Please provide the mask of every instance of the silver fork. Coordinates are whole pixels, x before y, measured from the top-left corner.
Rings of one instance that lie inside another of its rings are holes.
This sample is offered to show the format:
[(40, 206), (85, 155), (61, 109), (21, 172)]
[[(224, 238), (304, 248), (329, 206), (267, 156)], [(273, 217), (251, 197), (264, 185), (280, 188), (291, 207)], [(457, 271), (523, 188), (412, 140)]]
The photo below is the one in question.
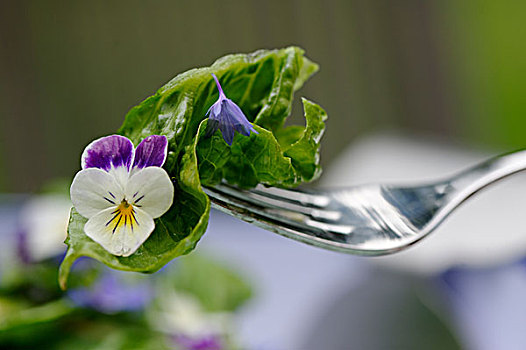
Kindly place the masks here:
[(210, 197), (214, 207), (233, 216), (289, 238), (326, 249), (360, 255), (384, 255), (405, 249), (429, 234), (451, 213), (462, 203), (483, 188), (503, 178), (526, 169), (526, 150), (494, 157), (446, 179), (432, 183), (414, 186), (398, 186), (378, 184), (326, 190), (287, 190), (278, 188), (259, 186), (254, 189), (245, 190), (225, 184), (203, 188)]

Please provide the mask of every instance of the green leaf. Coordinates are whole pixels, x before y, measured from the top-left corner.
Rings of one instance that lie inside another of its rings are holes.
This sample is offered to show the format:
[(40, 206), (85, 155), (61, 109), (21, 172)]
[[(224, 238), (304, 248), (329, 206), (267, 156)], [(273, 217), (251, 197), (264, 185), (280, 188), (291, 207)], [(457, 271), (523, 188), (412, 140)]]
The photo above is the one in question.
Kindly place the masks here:
[(209, 139), (201, 137), (197, 150), (200, 166), (199, 170), (203, 185), (211, 186), (216, 184), (222, 179), (226, 179), (229, 183), (244, 187), (253, 187), (260, 183), (271, 185), (291, 186), (296, 182), (296, 174), (292, 166), (291, 159), (284, 157), (279, 145), (271, 132), (258, 126), (254, 127), (260, 134), (251, 133), (250, 137), (245, 137), (239, 134), (235, 136), (233, 144), (229, 146), (223, 139), (219, 131)]
[(277, 130), (276, 135), (271, 132), (256, 125), (255, 128), (259, 134), (252, 133), (248, 138), (237, 133), (231, 147), (223, 139), (219, 130), (210, 138), (203, 137), (206, 126), (204, 121), (198, 133), (199, 137), (197, 152), (199, 168), (202, 184), (206, 186), (214, 186), (224, 179), (230, 183), (246, 188), (253, 187), (260, 183), (270, 186), (289, 187), (297, 185), (302, 182), (313, 180), (318, 176), (321, 170), (318, 163), (319, 153), (319, 142), (324, 130), (324, 122), (326, 118), (326, 114), (324, 110), (313, 102), (303, 99), (303, 103), (305, 111), (306, 127), (294, 126)]
[(59, 300), (52, 303), (26, 308), (18, 311), (10, 309), (4, 316), (0, 331), (0, 349), (46, 349), (67, 350), (71, 349), (96, 350), (108, 349), (137, 350), (151, 350), (173, 349), (173, 345), (168, 337), (150, 328), (140, 317), (128, 317), (122, 314), (108, 315), (90, 312), (71, 307), (69, 302), (65, 300)]
[[(286, 157), (290, 157), (293, 166), (299, 174), (301, 181), (311, 181), (316, 178), (321, 174), (321, 169), (319, 163), (319, 156), (320, 140), (324, 132), (325, 125), (324, 123), (327, 118), (326, 112), (318, 105), (305, 99), (302, 99), (305, 112), (306, 124), (303, 134), (299, 140), (291, 144), (286, 150), (284, 154)], [(297, 133), (297, 129), (293, 129), (287, 134)]]
[[(304, 100), (304, 104), (307, 126), (283, 129), (284, 122), (290, 113), (294, 93), (318, 69), (317, 65), (306, 58), (300, 48), (290, 47), (277, 50), (262, 50), (249, 54), (228, 55), (216, 61), (212, 66), (190, 70), (177, 76), (140, 104), (129, 111), (119, 133), (130, 138), (135, 145), (151, 134), (164, 135), (168, 138), (168, 156), (164, 168), (173, 180), (175, 188), (174, 204), (169, 211), (156, 221), (156, 228), (146, 242), (132, 255), (125, 258), (111, 255), (84, 234), (83, 227), (87, 220), (72, 209), (67, 239), (68, 251), (60, 269), (59, 278), (61, 287), (65, 288), (67, 277), (74, 261), (81, 256), (90, 256), (116, 269), (146, 272), (154, 272), (175, 257), (188, 253), (193, 249), (206, 229), (211, 202), (201, 188), (201, 183), (211, 185), (223, 180), (245, 187), (261, 184), (290, 187), (313, 179), (319, 174), (318, 155), (319, 137), (323, 130), (324, 111), (314, 103)], [(218, 99), (218, 92), (211, 73), (215, 73), (222, 85), (225, 94), (241, 108), (260, 134), (247, 137), (237, 134), (231, 147), (224, 142), (219, 131), (210, 140), (198, 137), (207, 109)]]

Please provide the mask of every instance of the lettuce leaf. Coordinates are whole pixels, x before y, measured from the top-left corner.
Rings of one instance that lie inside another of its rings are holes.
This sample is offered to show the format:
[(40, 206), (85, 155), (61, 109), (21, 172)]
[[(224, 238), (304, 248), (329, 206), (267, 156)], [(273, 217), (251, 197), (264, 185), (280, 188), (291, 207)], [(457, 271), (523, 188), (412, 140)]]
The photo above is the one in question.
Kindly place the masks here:
[(253, 187), (260, 183), (264, 185), (286, 187), (294, 186), (302, 182), (310, 181), (318, 177), (321, 171), (318, 161), (319, 157), (319, 141), (323, 132), (326, 114), (321, 107), (306, 99), (302, 99), (305, 112), (306, 127), (293, 126), (278, 130), (278, 138), (271, 132), (257, 125), (254, 127), (260, 134), (252, 134), (248, 137), (237, 134), (231, 147), (223, 141), (222, 135), (219, 131), (210, 138), (203, 138), (205, 127), (200, 128), (198, 135), (199, 141), (197, 146), (198, 166), (202, 184), (206, 186), (212, 186), (223, 180), (241, 187)]
[[(260, 183), (271, 186), (290, 187), (315, 179), (320, 174), (319, 159), (319, 142), (324, 129), (325, 111), (313, 102), (303, 99), (306, 122), (305, 126), (282, 127), (291, 111), (294, 92), (300, 88), (308, 78), (318, 70), (318, 66), (305, 57), (302, 49), (295, 47), (276, 50), (260, 50), (250, 54), (234, 54), (218, 59), (212, 66), (190, 70), (177, 76), (140, 104), (129, 111), (118, 133), (127, 137), (136, 145), (144, 138), (152, 134), (166, 135), (169, 145), (169, 152), (164, 168), (173, 179), (175, 186), (174, 204), (166, 214), (156, 220), (155, 230), (144, 244), (130, 257), (119, 257), (110, 254), (84, 234), (83, 227), (87, 220), (72, 209), (66, 242), (68, 250), (59, 271), (59, 282), (64, 289), (73, 261), (82, 256), (92, 257), (115, 269), (144, 272), (154, 272), (176, 257), (192, 251), (207, 227), (211, 202), (200, 186), (211, 186), (224, 180), (242, 187), (252, 187)], [(210, 138), (202, 137), (207, 123), (205, 115), (207, 110), (219, 97), (211, 72), (217, 75), (227, 96), (239, 105), (259, 133), (247, 137), (237, 134), (231, 147), (225, 143), (219, 131)]]

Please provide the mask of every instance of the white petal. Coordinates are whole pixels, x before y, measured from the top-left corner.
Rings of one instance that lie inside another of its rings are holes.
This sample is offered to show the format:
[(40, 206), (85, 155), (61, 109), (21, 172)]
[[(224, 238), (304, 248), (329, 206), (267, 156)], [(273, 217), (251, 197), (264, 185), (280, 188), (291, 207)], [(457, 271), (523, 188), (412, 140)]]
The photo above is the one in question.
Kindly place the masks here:
[(168, 175), (165, 170), (159, 167), (147, 167), (138, 171), (130, 177), (125, 192), (128, 202), (134, 206), (142, 209), (154, 218), (161, 217), (171, 206), (173, 201), (174, 189), (173, 185)]
[(152, 232), (155, 226), (154, 222), (151, 216), (138, 208), (134, 208), (135, 220), (130, 224), (131, 219), (123, 217), (115, 217), (115, 208), (109, 208), (98, 213), (88, 220), (84, 228), (86, 235), (98, 243), (111, 254), (125, 257), (134, 253), (144, 242)]
[(123, 189), (125, 188), (130, 176), (130, 170), (126, 167), (121, 166), (117, 167), (113, 167), (107, 172), (115, 178), (117, 182)]
[(71, 199), (78, 212), (83, 216), (89, 218), (106, 208), (118, 206), (124, 197), (122, 188), (117, 182), (113, 176), (103, 170), (96, 168), (88, 168), (77, 173), (72, 183), (70, 190)]

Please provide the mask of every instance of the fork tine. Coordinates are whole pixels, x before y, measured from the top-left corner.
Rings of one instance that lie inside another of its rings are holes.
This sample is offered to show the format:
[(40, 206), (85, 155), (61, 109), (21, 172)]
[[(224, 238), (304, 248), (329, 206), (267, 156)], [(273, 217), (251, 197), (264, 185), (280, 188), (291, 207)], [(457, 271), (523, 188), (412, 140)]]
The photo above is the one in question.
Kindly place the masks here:
[(249, 214), (252, 219), (257, 219), (260, 217), (271, 218), (279, 218), (281, 222), (300, 224), (304, 222), (307, 218), (305, 214), (284, 210), (280, 211), (274, 208), (271, 208), (264, 203), (261, 203), (253, 200), (246, 200), (249, 198), (242, 192), (236, 192), (239, 190), (230, 189), (224, 186), (206, 187), (205, 192), (209, 195), (213, 203), (228, 209), (234, 208), (236, 213)]
[[(307, 215), (286, 209), (278, 209), (269, 207), (264, 203), (257, 203), (253, 201), (247, 201), (246, 193), (232, 187), (230, 191), (222, 191), (229, 186), (219, 186), (215, 187), (205, 188), (205, 192), (211, 197), (214, 207), (236, 217), (277, 233), (312, 244), (316, 241), (320, 240), (327, 241), (327, 244), (332, 245), (336, 242), (345, 242), (345, 235), (351, 233), (352, 227), (345, 225), (328, 224), (312, 219)], [(236, 193), (236, 197), (231, 195)]]
[[(328, 203), (329, 199), (327, 196), (313, 195), (300, 192), (273, 188), (267, 192), (265, 188), (259, 188), (256, 190), (243, 190), (223, 184), (215, 187), (216, 189), (229, 195), (247, 202), (267, 208), (270, 210), (275, 210), (277, 215), (280, 211), (284, 211), (284, 217), (292, 218), (298, 215), (298, 213), (308, 216), (310, 218), (302, 218), (302, 221), (309, 219), (317, 221), (328, 222), (333, 222), (339, 220), (342, 214), (338, 211), (324, 209), (301, 204), (302, 203)], [(299, 199), (303, 200), (300, 203)]]
[(319, 208), (323, 208), (327, 206), (330, 202), (330, 200), (327, 196), (318, 194), (295, 191), (296, 190), (289, 190), (273, 187), (266, 187), (259, 185), (255, 188), (250, 190), (251, 192), (256, 193), (272, 198), (304, 206), (314, 207)]

